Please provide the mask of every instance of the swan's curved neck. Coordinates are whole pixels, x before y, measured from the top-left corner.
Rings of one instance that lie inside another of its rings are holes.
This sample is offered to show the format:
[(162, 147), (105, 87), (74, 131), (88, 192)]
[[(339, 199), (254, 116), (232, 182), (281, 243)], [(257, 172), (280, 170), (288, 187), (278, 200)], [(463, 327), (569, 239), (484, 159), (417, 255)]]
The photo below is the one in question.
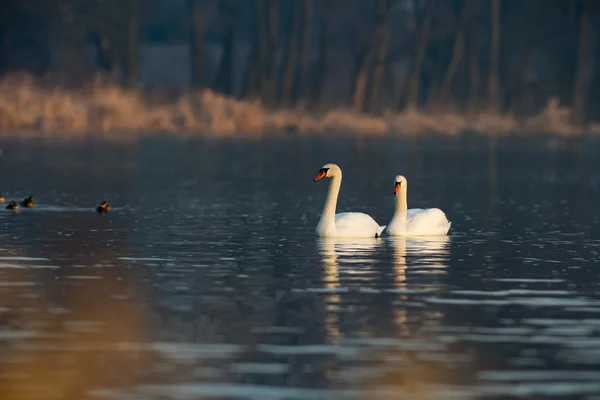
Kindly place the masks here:
[(341, 174), (333, 177), (331, 179), (325, 204), (321, 218), (321, 220), (335, 220), (336, 206), (341, 184), (342, 177)]
[(399, 219), (399, 221), (404, 222), (406, 221), (407, 211), (407, 189), (401, 189), (396, 196), (395, 209), (395, 217)]

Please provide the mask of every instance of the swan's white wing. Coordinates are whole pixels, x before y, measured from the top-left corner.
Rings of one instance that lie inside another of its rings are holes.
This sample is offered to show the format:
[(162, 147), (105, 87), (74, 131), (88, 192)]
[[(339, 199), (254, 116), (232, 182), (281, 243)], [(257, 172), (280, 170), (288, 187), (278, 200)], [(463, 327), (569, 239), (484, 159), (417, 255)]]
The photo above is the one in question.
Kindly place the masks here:
[(445, 213), (441, 210), (437, 208), (431, 208), (429, 209), (412, 209), (407, 211), (407, 215), (406, 232), (412, 235), (443, 235), (447, 234), (451, 224), (447, 219)]
[(357, 237), (374, 237), (381, 233), (382, 229), (376, 221), (370, 216), (368, 214), (355, 212), (348, 212), (344, 213), (339, 213), (335, 215), (335, 222), (337, 234), (338, 236)]
[(410, 218), (425, 211), (424, 209), (414, 208), (415, 209), (411, 209), (407, 210), (407, 218)]

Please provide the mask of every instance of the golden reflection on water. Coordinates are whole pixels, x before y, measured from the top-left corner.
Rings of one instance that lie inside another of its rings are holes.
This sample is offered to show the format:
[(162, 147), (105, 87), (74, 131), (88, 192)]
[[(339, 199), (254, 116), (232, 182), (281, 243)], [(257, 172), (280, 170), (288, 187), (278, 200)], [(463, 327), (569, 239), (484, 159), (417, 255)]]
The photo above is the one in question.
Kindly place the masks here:
[[(398, 292), (395, 305), (391, 307), (399, 340), (406, 341), (416, 340), (417, 342), (425, 340), (420, 334), (418, 327), (411, 326), (408, 317), (408, 313), (417, 311), (402, 305), (412, 300), (415, 301), (411, 291), (424, 288), (418, 282), (422, 282), (422, 277), (413, 276), (417, 269), (434, 277), (446, 271), (449, 255), (450, 239), (447, 235), (438, 237), (388, 237), (384, 239), (387, 247), (392, 252), (393, 278), (393, 289)], [(366, 380), (364, 388), (368, 394), (365, 398), (384, 399), (413, 399), (417, 400), (434, 398), (431, 390), (436, 384), (447, 379), (446, 373), (419, 362), (413, 357), (419, 352), (418, 348), (411, 351), (391, 346), (380, 353), (379, 363), (383, 365), (381, 375)], [(396, 358), (414, 360), (408, 364), (395, 365), (393, 361), (385, 361), (386, 357), (390, 359)], [(440, 285), (436, 278), (432, 285)], [(411, 285), (411, 272), (414, 281)], [(378, 251), (387, 251), (384, 247)]]
[[(399, 293), (397, 299), (400, 305), (409, 300), (407, 293), (410, 287), (407, 277), (408, 266), (407, 261), (407, 254), (417, 259), (420, 265), (425, 266), (433, 271), (439, 271), (445, 269), (448, 255), (449, 240), (449, 236), (440, 236), (438, 237), (387, 237), (386, 241), (393, 251), (394, 279), (394, 287)], [(400, 306), (393, 308), (397, 329), (401, 336), (408, 336), (410, 333), (406, 323), (407, 319), (407, 308)]]
[[(91, 274), (89, 268), (65, 268), (65, 274), (62, 268), (54, 268), (52, 261), (47, 259), (30, 259), (0, 250), (0, 274), (2, 281), (0, 288), (0, 340), (0, 358), (0, 383), (2, 400), (31, 399), (42, 400), (49, 399), (72, 400), (84, 398), (90, 390), (106, 386), (131, 384), (134, 379), (134, 370), (140, 372), (143, 362), (140, 352), (122, 351), (123, 343), (140, 343), (142, 329), (141, 310), (125, 284), (119, 282), (117, 273), (99, 273)], [(46, 282), (50, 274), (54, 274), (55, 281), (50, 285)], [(112, 266), (106, 270), (120, 270), (119, 266)], [(93, 254), (89, 261), (94, 265)]]
[(343, 262), (366, 263), (373, 262), (372, 254), (376, 249), (377, 245), (381, 243), (381, 239), (369, 238), (317, 238), (317, 245), (321, 256), (325, 275), (323, 279), (323, 285), (326, 290), (325, 297), (325, 302), (329, 310), (326, 312), (325, 323), (328, 337), (336, 339), (340, 337), (339, 317), (338, 310), (341, 305), (341, 298), (339, 292), (340, 287), (339, 262), (341, 258)]
[[(407, 265), (406, 264), (406, 238), (402, 237), (392, 237), (387, 239), (393, 249), (394, 281), (394, 288), (400, 291), (407, 289), (406, 274)], [(409, 330), (406, 323), (407, 321), (407, 310), (403, 307), (393, 307), (392, 311), (394, 315), (395, 323), (398, 331), (400, 335), (404, 336), (409, 334)], [(406, 293), (399, 292), (398, 300), (401, 304), (408, 299)]]
[(374, 256), (376, 251), (386, 251), (384, 245), (391, 247), (393, 256), (393, 287), (398, 293), (397, 306), (392, 307), (396, 328), (400, 336), (408, 336), (410, 333), (406, 323), (407, 319), (407, 309), (401, 305), (408, 300), (409, 283), (407, 279), (407, 254), (419, 261), (417, 267), (427, 270), (427, 273), (438, 274), (445, 270), (449, 251), (449, 237), (445, 236), (438, 237), (391, 237), (383, 239), (323, 238), (317, 239), (317, 244), (321, 257), (324, 273), (322, 281), (327, 309), (325, 321), (326, 329), (330, 338), (340, 338), (340, 332), (339, 309), (342, 305), (341, 294), (345, 288), (340, 284), (340, 262), (350, 271), (355, 268), (359, 269), (371, 266), (376, 262)]
[[(340, 295), (334, 292), (340, 287), (339, 276), (339, 266), (337, 262), (337, 255), (335, 249), (335, 239), (325, 238), (323, 239), (318, 239), (317, 243), (321, 255), (325, 275), (323, 279), (324, 286), (328, 291), (325, 297), (326, 309), (333, 308), (340, 305)], [(326, 310), (325, 323), (328, 336), (332, 338), (339, 338), (339, 319), (337, 313)]]

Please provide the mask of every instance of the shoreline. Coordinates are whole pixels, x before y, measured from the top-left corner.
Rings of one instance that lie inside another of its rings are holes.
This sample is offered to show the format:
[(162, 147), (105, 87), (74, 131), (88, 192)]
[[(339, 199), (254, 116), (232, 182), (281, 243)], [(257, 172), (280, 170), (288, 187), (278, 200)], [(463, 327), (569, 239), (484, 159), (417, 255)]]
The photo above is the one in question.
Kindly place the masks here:
[(434, 134), (453, 136), (470, 133), (488, 136), (522, 135), (575, 136), (600, 136), (600, 123), (591, 123), (584, 130), (570, 124), (571, 110), (560, 106), (557, 99), (552, 98), (538, 115), (522, 118), (490, 112), (481, 112), (470, 117), (458, 112), (417, 110), (407, 110), (397, 113), (386, 113), (379, 117), (342, 108), (334, 109), (318, 114), (295, 109), (270, 110), (256, 100), (240, 100), (218, 94), (210, 90), (187, 92), (177, 96), (158, 96), (95, 81), (81, 89), (65, 89), (36, 83), (32, 77), (0, 78), (0, 137), (19, 135), (48, 137), (63, 136), (67, 137), (112, 136), (133, 136), (148, 134), (172, 134), (220, 136), (307, 135), (318, 134), (393, 135), (408, 136)]

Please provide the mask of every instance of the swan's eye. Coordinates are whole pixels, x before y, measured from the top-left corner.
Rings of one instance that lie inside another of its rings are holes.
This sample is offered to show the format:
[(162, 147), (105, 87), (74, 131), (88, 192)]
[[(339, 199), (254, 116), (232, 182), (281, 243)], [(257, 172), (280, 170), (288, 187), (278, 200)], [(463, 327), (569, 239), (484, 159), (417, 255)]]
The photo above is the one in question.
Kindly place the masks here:
[(329, 169), (330, 168), (323, 168), (318, 172), (320, 172), (326, 175)]

